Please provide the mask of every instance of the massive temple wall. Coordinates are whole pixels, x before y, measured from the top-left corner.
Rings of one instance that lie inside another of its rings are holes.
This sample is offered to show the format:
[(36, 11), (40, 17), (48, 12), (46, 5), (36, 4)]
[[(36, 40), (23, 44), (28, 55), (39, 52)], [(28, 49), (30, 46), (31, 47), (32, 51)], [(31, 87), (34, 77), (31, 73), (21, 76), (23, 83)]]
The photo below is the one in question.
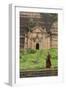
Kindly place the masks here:
[[(58, 46), (58, 25), (57, 21), (53, 23), (50, 29), (50, 33), (47, 32), (45, 26), (44, 18), (39, 14), (41, 13), (29, 13), (21, 12), (20, 15), (20, 48), (25, 48), (23, 49), (27, 48), (31, 48), (36, 49), (37, 48), (41, 49), (46, 48), (57, 48)], [(32, 20), (37, 23), (35, 24), (37, 25), (31, 28), (32, 32), (30, 32), (29, 32), (27, 27), (29, 23), (29, 19), (30, 21), (32, 19)], [(33, 31), (37, 30), (36, 29), (38, 29), (37, 32), (39, 32), (39, 34), (38, 34), (34, 32)], [(36, 36), (37, 37), (33, 38), (33, 35), (35, 35), (36, 34)], [(38, 28), (34, 29), (36, 27)], [(40, 30), (41, 27), (42, 30)]]

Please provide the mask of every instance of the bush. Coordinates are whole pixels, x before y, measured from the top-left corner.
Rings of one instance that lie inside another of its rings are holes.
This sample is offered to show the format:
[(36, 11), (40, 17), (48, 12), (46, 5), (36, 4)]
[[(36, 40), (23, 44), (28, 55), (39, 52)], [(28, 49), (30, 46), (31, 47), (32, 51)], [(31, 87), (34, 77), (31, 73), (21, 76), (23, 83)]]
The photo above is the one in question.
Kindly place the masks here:
[(25, 53), (24, 49), (21, 49), (20, 52), (20, 54), (24, 55)]
[(36, 53), (36, 50), (29, 48), (27, 49), (27, 53), (32, 54)]

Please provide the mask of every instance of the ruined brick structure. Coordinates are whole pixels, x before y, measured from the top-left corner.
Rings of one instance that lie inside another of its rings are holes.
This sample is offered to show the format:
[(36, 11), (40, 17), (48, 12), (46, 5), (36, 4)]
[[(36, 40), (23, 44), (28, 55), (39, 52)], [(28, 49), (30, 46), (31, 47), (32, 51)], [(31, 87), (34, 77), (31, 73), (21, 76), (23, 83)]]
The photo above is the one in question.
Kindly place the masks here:
[[(21, 12), (20, 15), (20, 48), (24, 48), (24, 49), (28, 48), (37, 49), (43, 49), (48, 48), (46, 49), (51, 48), (57, 48), (58, 44), (57, 41), (58, 43), (58, 25), (57, 21), (53, 22), (53, 23), (50, 29), (50, 33), (48, 33), (46, 29), (45, 24), (43, 17), (41, 17), (40, 13), (29, 13)], [(31, 19), (37, 23), (37, 24), (34, 25), (34, 26), (30, 28), (31, 30), (31, 31), (27, 29), (29, 28), (27, 28), (29, 21), (29, 19)]]

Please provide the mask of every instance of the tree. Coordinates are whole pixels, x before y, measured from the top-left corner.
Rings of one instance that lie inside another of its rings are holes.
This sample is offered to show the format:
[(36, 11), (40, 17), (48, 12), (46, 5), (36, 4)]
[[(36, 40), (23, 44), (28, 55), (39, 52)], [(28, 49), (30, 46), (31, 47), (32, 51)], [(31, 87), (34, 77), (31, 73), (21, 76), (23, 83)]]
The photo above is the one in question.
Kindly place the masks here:
[(32, 32), (31, 31), (31, 30), (36, 24), (36, 22), (32, 19), (34, 18), (29, 18), (29, 20), (27, 26), (28, 31)]
[(42, 17), (44, 22), (45, 22), (46, 31), (49, 33), (51, 33), (50, 30), (52, 25), (56, 20), (57, 22), (58, 16), (58, 15), (54, 13), (53, 14), (51, 13), (41, 13), (41, 17)]

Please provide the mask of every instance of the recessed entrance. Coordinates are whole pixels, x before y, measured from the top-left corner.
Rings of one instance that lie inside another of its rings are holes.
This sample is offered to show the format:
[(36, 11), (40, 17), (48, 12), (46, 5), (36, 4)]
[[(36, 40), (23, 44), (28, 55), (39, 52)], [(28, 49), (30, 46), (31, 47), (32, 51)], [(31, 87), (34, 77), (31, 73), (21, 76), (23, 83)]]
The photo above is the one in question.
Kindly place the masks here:
[(36, 49), (39, 49), (39, 43), (36, 44)]

